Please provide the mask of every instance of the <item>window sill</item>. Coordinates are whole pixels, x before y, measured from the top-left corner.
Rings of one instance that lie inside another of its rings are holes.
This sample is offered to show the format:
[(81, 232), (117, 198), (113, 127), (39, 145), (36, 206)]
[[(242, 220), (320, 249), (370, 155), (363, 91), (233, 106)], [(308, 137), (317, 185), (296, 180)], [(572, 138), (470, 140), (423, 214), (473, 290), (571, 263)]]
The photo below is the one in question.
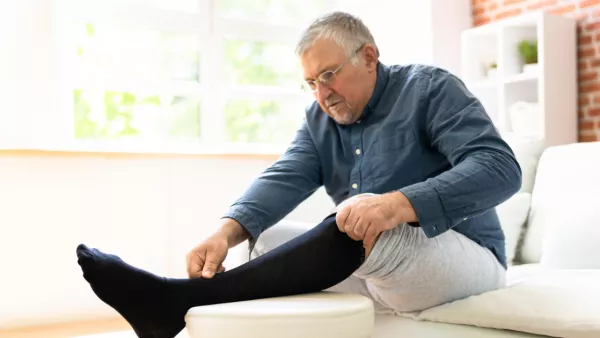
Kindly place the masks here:
[(268, 160), (272, 161), (277, 159), (285, 150), (285, 146), (256, 145), (244, 144), (226, 144), (216, 145), (155, 143), (149, 144), (103, 141), (79, 141), (63, 145), (46, 146), (8, 147), (0, 147), (0, 156), (29, 156), (62, 157), (66, 156), (89, 157), (125, 158), (188, 157), (215, 158), (228, 159)]

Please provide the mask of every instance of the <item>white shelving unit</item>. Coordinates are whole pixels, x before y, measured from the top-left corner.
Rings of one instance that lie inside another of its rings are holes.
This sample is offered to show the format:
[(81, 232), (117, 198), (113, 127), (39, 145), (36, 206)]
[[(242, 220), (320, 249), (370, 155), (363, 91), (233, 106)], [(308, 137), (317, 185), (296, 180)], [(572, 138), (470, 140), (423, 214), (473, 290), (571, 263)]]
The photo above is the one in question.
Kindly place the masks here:
[[(461, 56), (461, 77), (467, 86), (481, 101), (501, 132), (517, 132), (544, 139), (545, 146), (549, 146), (577, 142), (578, 134), (577, 33), (575, 20), (569, 17), (557, 16), (542, 12), (536, 12), (522, 16), (511, 18), (466, 30), (462, 33)], [(529, 66), (525, 67), (518, 46), (524, 40), (537, 41), (538, 61), (534, 69)], [(487, 71), (492, 63), (497, 63), (496, 74), (492, 75)]]

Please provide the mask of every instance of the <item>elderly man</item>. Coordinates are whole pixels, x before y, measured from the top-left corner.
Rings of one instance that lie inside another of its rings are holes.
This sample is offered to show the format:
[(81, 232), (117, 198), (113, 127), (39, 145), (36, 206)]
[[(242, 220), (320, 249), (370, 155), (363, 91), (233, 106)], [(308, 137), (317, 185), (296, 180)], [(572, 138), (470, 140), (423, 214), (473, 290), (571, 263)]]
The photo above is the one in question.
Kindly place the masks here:
[[(217, 231), (191, 251), (187, 257), (189, 279), (165, 279), (131, 266), (116, 256), (80, 245), (76, 251), (85, 277), (97, 295), (126, 318), (140, 337), (174, 337), (185, 325), (183, 318), (189, 308), (195, 306), (328, 290), (360, 293), (372, 299), (380, 310), (407, 311), (418, 310), (503, 287), (506, 267), (503, 234), (494, 208), (521, 188), (521, 171), (510, 148), (500, 137), (482, 106), (457, 77), (442, 69), (422, 65), (388, 66), (378, 61), (379, 51), (368, 29), (357, 17), (338, 12), (320, 17), (307, 28), (298, 43), (297, 52), (303, 67), (307, 89), (314, 93), (316, 100), (306, 111), (306, 118), (283, 156), (260, 175), (223, 217)], [(337, 205), (336, 211), (310, 230), (305, 232), (273, 226), (322, 185)], [(247, 239), (253, 244), (254, 260), (227, 272), (222, 265), (229, 249)]]

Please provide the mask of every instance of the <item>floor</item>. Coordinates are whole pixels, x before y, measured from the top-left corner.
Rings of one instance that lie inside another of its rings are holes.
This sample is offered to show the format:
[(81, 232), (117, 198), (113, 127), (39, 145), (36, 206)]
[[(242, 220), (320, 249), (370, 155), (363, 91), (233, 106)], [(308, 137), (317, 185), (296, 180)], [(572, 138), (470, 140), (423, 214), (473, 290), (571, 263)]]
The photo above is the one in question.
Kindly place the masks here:
[[(6, 330), (0, 330), (0, 337), (5, 338), (137, 338), (128, 323), (121, 319), (104, 319), (106, 320), (91, 321), (50, 325)], [(175, 338), (189, 338), (185, 330)]]

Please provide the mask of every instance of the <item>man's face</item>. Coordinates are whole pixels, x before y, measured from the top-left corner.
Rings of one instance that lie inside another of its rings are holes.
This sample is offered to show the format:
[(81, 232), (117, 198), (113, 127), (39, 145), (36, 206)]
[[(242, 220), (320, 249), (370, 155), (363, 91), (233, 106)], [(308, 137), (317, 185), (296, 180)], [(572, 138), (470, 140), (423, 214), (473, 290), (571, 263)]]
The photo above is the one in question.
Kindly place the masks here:
[(370, 75), (372, 71), (362, 58), (357, 65), (347, 62), (337, 72), (330, 83), (326, 85), (321, 84), (318, 80), (319, 75), (326, 71), (334, 71), (341, 65), (349, 59), (343, 48), (337, 45), (333, 40), (325, 39), (320, 39), (300, 57), (305, 80), (314, 80), (316, 85), (315, 97), (324, 112), (339, 124), (351, 124), (355, 122), (361, 117), (363, 109), (372, 93), (374, 85)]

